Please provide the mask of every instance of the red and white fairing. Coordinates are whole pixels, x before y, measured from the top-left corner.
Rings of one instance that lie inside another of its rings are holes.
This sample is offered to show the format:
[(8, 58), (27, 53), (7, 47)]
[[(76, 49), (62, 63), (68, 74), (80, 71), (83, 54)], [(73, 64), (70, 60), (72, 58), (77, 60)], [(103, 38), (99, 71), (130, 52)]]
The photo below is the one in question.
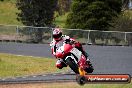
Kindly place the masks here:
[[(57, 49), (55, 56), (58, 58), (61, 58), (65, 59), (65, 60), (69, 57), (70, 57), (74, 60), (76, 64), (78, 64), (79, 67), (85, 69), (86, 65), (87, 67), (86, 63), (86, 59), (84, 55), (83, 55), (81, 51), (80, 51), (76, 48), (75, 47), (74, 43), (73, 45), (69, 44), (67, 44), (63, 43), (63, 45)], [(67, 54), (71, 53), (75, 55), (78, 59), (77, 61), (73, 55), (69, 55)], [(64, 58), (64, 57), (65, 57), (66, 58)]]

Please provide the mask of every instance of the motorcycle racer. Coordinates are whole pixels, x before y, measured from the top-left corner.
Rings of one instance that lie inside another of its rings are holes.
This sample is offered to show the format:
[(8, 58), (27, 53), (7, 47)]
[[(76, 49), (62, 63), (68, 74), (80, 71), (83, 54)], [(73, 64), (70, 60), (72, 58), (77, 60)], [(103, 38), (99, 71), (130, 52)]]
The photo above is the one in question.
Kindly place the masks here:
[[(79, 51), (80, 50), (87, 59), (88, 55), (84, 50), (81, 44), (77, 41), (75, 41), (75, 39), (68, 37), (70, 36), (64, 35), (63, 35), (61, 30), (59, 29), (61, 28), (55, 28), (53, 31), (53, 39), (51, 43), (50, 44), (52, 52), (52, 53), (56, 58), (56, 53), (59, 47), (64, 43), (69, 42), (75, 45), (76, 49), (77, 47)], [(60, 69), (64, 68), (62, 67), (67, 67), (66, 63), (62, 60), (64, 59), (58, 59), (56, 63), (56, 67)], [(87, 60), (89, 63), (90, 65), (90, 62), (88, 58)]]

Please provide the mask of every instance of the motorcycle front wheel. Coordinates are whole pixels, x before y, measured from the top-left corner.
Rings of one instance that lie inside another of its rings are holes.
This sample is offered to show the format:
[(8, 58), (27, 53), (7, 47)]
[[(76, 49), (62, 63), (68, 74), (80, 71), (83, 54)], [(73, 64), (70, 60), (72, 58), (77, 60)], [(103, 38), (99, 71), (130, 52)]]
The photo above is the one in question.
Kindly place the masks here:
[(66, 62), (73, 71), (77, 74), (79, 74), (78, 66), (72, 58), (68, 57), (66, 60)]

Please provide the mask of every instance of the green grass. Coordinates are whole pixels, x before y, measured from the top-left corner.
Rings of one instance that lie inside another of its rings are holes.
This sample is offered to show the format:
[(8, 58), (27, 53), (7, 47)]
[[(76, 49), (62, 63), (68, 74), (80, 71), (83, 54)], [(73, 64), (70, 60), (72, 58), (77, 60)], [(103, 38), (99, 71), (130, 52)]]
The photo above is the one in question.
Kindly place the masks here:
[[(16, 20), (18, 19), (15, 18), (17, 18), (17, 14), (15, 13), (19, 12), (15, 4), (16, 2), (16, 0), (5, 0), (4, 2), (0, 2), (0, 24), (11, 25), (24, 25), (20, 22)], [(67, 15), (67, 14), (64, 15), (56, 17), (54, 22), (53, 23), (58, 26), (62, 28), (65, 27), (65, 23)]]
[(35, 83), (29, 84), (31, 83), (27, 84), (12, 84), (4, 85), (0, 85), (0, 88), (132, 88), (132, 83), (128, 84), (86, 84), (83, 86), (78, 85), (75, 81), (74, 83), (72, 82), (63, 82), (59, 83)]
[(22, 23), (17, 21), (16, 17), (17, 18), (16, 12), (17, 14), (18, 11), (16, 7), (15, 3), (13, 3), (9, 1), (3, 1), (5, 2), (0, 2), (0, 24), (6, 24), (10, 25), (8, 24), (13, 25), (22, 25)]
[[(81, 86), (76, 83), (64, 83), (58, 84), (60, 83), (56, 83), (50, 84), (52, 83), (48, 84), (45, 84), (45, 87), (48, 88), (132, 88), (132, 82), (129, 84), (86, 84), (83, 86)], [(43, 86), (41, 84), (41, 87), (40, 88)], [(31, 88), (32, 88), (32, 87), (31, 86)]]
[(129, 84), (86, 84), (83, 86), (78, 85), (76, 82), (63, 82), (59, 83), (40, 83), (26, 84), (12, 84), (4, 85), (0, 85), (0, 88), (132, 88), (132, 82)]
[(16, 30), (16, 26), (0, 26), (0, 35), (13, 35), (17, 34)]
[[(56, 61), (55, 59), (45, 58), (34, 57), (24, 56), (19, 56), (8, 54), (6, 54), (0, 53), (0, 78), (7, 77), (21, 76), (25, 75), (42, 74), (54, 72), (56, 72), (63, 71), (61, 70), (60, 70), (55, 67), (55, 63)], [(67, 87), (72, 88), (132, 88), (132, 82), (129, 84), (86, 84), (83, 86), (81, 86), (76, 83), (68, 82), (70, 83), (60, 83), (62, 84), (58, 83), (43, 84), (35, 85), (37, 84), (32, 84), (32, 86), (28, 88), (34, 88), (39, 87), (37, 88), (42, 88), (42, 86), (43, 86), (50, 88), (69, 88)], [(68, 68), (64, 69), (63, 70), (64, 71), (68, 70), (66, 69)], [(3, 86), (2, 88), (4, 88)], [(14, 86), (13, 88), (15, 88)]]
[(61, 85), (56, 83), (52, 84), (47, 84), (46, 87), (49, 88), (63, 88), (61, 87), (66, 88), (132, 88), (132, 82), (129, 84), (86, 84), (83, 86), (81, 86), (76, 83), (62, 83)]
[(17, 76), (30, 75), (41, 74), (50, 73), (59, 72), (65, 70), (66, 72), (67, 68), (66, 68), (62, 70), (57, 69), (55, 66), (56, 61), (55, 59), (45, 58), (32, 57), (26, 56), (19, 56), (8, 54), (4, 54), (0, 53), (0, 77), (13, 77)]

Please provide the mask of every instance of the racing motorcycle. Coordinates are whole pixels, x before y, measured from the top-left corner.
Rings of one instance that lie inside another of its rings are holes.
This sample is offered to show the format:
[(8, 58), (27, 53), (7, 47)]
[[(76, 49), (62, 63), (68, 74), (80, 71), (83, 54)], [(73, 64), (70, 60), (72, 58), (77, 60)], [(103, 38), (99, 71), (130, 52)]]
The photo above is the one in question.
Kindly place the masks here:
[(63, 43), (62, 46), (59, 47), (56, 53), (56, 57), (59, 58), (63, 59), (64, 63), (70, 67), (75, 73), (83, 76), (87, 73), (92, 73), (93, 71), (94, 70), (92, 65), (90, 61), (89, 60), (85, 60), (87, 59), (79, 49), (74, 46), (76, 45), (69, 42), (65, 43)]

